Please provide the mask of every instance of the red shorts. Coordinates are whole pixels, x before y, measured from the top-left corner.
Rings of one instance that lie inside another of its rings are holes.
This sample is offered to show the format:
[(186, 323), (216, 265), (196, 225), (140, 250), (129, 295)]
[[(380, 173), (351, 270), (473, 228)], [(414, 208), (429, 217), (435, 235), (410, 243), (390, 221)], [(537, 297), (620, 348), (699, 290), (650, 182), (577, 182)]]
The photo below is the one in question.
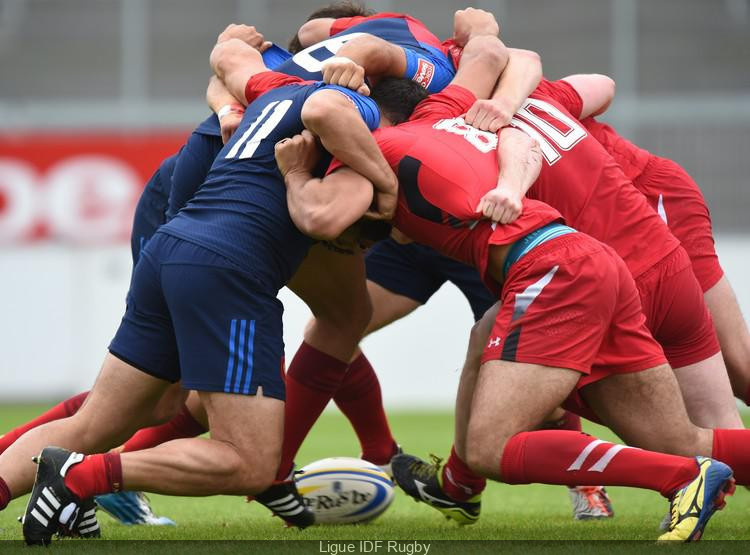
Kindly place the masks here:
[(678, 163), (668, 159), (653, 156), (642, 173), (633, 183), (648, 199), (651, 206), (661, 215), (676, 238), (679, 239), (690, 258), (694, 272), (704, 292), (714, 286), (724, 274), (719, 262), (715, 249), (710, 214), (704, 198), (697, 184)]
[(481, 361), (502, 360), (571, 369), (583, 374), (578, 384), (578, 389), (611, 374), (642, 371), (666, 363), (662, 349), (647, 330), (637, 290), (625, 263), (609, 247), (582, 233), (571, 233), (541, 244), (512, 265), (501, 293), (502, 304)]
[(647, 325), (653, 336), (661, 345), (672, 368), (679, 368), (702, 361), (719, 352), (720, 348), (710, 313), (705, 303), (702, 289), (693, 272), (690, 259), (683, 248), (678, 248), (652, 268), (639, 276), (636, 280)]

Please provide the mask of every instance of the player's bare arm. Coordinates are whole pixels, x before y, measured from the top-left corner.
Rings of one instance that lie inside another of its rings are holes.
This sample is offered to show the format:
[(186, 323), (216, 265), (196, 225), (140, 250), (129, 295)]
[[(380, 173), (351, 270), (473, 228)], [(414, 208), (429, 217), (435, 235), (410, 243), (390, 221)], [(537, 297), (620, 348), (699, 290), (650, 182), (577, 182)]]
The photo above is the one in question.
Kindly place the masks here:
[(388, 42), (373, 35), (365, 34), (349, 41), (339, 49), (336, 56), (326, 61), (323, 66), (323, 80), (327, 83), (337, 84), (356, 90), (363, 86), (365, 76), (386, 76), (401, 77), (405, 73), (407, 65), (406, 55), (402, 47)]
[(214, 73), (225, 85), (229, 93), (243, 104), (247, 105), (245, 90), (248, 80), (255, 75), (268, 70), (259, 51), (238, 38), (233, 38), (215, 44), (210, 56), (210, 64)]
[(206, 97), (207, 103), (213, 112), (217, 114), (221, 128), (222, 140), (225, 144), (239, 125), (245, 112), (245, 106), (238, 101), (229, 91), (224, 83), (215, 75), (210, 78), (206, 93)]
[(327, 151), (370, 181), (376, 190), (377, 210), (382, 218), (391, 219), (395, 210), (397, 195), (397, 179), (353, 103), (344, 95), (334, 90), (322, 90), (310, 96), (303, 107), (301, 116), (305, 127), (320, 138), (322, 144)]
[(455, 11), (454, 18), (453, 35), (452, 39), (458, 46), (463, 47), (474, 37), (484, 35), (499, 36), (499, 25), (494, 15), (490, 12), (476, 8), (468, 7), (465, 9)]
[(241, 40), (250, 46), (259, 50), (262, 53), (273, 44), (270, 41), (266, 41), (264, 37), (255, 27), (242, 24), (230, 24), (225, 29), (217, 38), (217, 43), (224, 42), (233, 38)]
[(490, 191), (483, 196), (477, 208), (485, 217), (502, 224), (508, 224), (514, 222), (522, 213), (522, 200), (527, 191), (539, 176), (542, 166), (542, 154), (538, 142), (517, 129), (507, 127), (500, 130), (497, 150), (499, 167), (498, 182), (496, 188)]
[(508, 48), (509, 58), (507, 66), (503, 72), (490, 99), (478, 99), (474, 106), (470, 109), (465, 118), (466, 122), (482, 130), (496, 132), (509, 123), (514, 114), (539, 83), (542, 77), (542, 65), (540, 56), (536, 52), (528, 50)]
[(305, 129), (302, 134), (280, 141), (275, 148), (275, 154), (279, 169), (284, 177), (287, 188), (287, 201), (290, 215), (296, 226), (304, 233), (318, 239), (327, 240), (334, 240), (365, 214), (373, 200), (373, 187), (369, 181), (349, 168), (342, 168), (321, 179), (311, 176), (320, 156), (320, 151), (314, 135)]
[(301, 26), (297, 34), (301, 46), (305, 48), (317, 43), (328, 38), (330, 34), (331, 27), (336, 20), (333, 18), (318, 18), (314, 19), (311, 19)]
[(582, 109), (579, 119), (583, 119), (590, 116), (596, 116), (605, 112), (610, 105), (614, 97), (616, 90), (616, 86), (615, 81), (606, 75), (598, 74), (578, 74), (565, 77), (562, 79), (570, 84), (578, 93), (582, 101)]
[(478, 98), (488, 98), (494, 90), (499, 77), (503, 72), (508, 64), (509, 56), (508, 49), (499, 38), (488, 35), (483, 35), (472, 38), (465, 47), (455, 76), (451, 83), (453, 85), (458, 85), (469, 90)]

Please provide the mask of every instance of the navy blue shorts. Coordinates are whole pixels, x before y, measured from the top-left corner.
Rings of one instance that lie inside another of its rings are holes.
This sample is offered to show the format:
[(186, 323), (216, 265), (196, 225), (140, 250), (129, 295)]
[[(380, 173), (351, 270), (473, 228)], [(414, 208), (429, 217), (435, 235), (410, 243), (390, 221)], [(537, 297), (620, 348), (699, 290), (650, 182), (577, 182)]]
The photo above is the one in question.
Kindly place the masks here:
[(262, 386), (263, 395), (285, 400), (283, 365), (284, 349), (282, 323), (283, 305), (274, 295), (260, 288), (256, 279), (220, 255), (197, 245), (158, 231), (145, 247), (135, 268), (127, 298), (127, 308), (119, 328), (109, 347), (113, 355), (154, 377), (172, 382), (181, 381), (184, 389), (252, 395)]
[(466, 297), (471, 307), (475, 321), (480, 319), (483, 315), (497, 300), (483, 284), (477, 271), (473, 268), (443, 255), (431, 248), (415, 243), (402, 245), (390, 238), (378, 243), (367, 252), (366, 259), (367, 279), (396, 294), (405, 296), (423, 304), (447, 281), (454, 283)]

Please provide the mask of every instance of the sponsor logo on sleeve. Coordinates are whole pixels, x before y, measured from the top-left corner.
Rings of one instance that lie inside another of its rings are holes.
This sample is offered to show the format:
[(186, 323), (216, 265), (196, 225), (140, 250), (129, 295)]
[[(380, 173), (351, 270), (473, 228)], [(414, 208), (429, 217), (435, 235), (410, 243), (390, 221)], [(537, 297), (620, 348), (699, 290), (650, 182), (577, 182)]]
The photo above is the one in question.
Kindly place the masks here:
[(435, 65), (426, 60), (421, 57), (418, 62), (417, 70), (412, 79), (413, 80), (424, 88), (427, 89), (431, 83), (435, 72)]

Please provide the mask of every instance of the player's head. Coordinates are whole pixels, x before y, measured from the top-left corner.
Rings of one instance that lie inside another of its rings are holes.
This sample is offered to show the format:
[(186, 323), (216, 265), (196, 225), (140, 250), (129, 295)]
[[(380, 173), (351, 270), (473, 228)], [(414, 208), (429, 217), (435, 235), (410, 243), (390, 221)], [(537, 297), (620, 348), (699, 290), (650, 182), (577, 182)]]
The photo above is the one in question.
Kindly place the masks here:
[(382, 113), (391, 125), (395, 125), (407, 121), (418, 104), (428, 96), (427, 91), (420, 85), (410, 79), (404, 78), (387, 77), (380, 80), (371, 90), (370, 96), (378, 105)]
[[(347, 17), (365, 16), (370, 16), (376, 13), (374, 10), (367, 9), (364, 5), (350, 0), (343, 0), (322, 7), (310, 14), (306, 21), (322, 18), (331, 18), (335, 19)], [(293, 54), (303, 49), (298, 36), (296, 33), (290, 40), (287, 50)]]

